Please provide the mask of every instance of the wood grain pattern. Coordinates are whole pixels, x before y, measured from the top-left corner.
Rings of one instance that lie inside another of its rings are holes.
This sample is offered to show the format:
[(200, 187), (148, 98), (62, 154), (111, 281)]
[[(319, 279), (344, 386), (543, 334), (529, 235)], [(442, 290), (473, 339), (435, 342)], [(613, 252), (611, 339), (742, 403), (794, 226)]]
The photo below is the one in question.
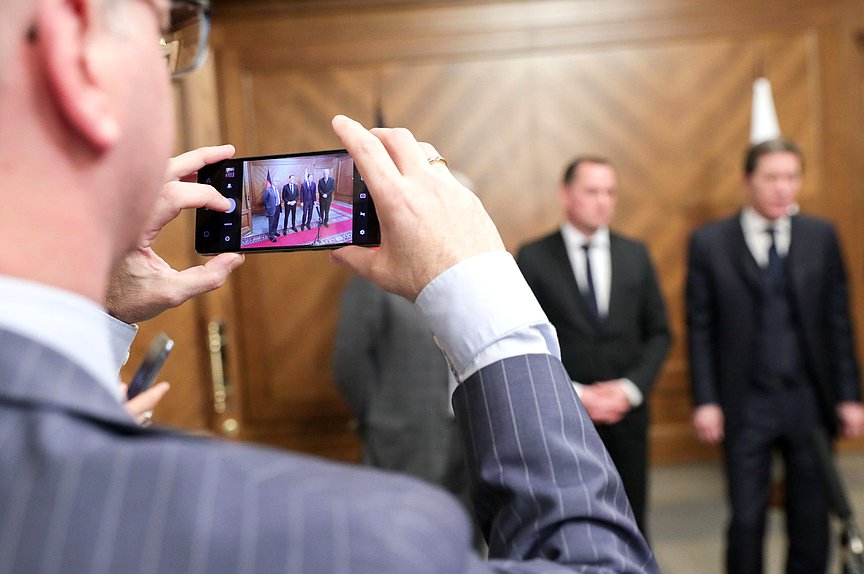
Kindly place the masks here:
[[(753, 70), (763, 69), (773, 85), (782, 130), (800, 143), (808, 159), (802, 208), (838, 221), (854, 282), (864, 279), (861, 216), (864, 199), (854, 191), (863, 174), (857, 160), (862, 150), (862, 57), (853, 32), (862, 26), (858, 2), (805, 0), (792, 4), (782, 1), (613, 0), (545, 1), (534, 2), (330, 3), (224, 3), (214, 16), (223, 127), (241, 155), (253, 155), (339, 147), (328, 125), (332, 115), (343, 112), (371, 125), (380, 98), (388, 125), (409, 126), (419, 138), (433, 142), (452, 167), (468, 175), (511, 249), (553, 228), (560, 219), (555, 194), (562, 167), (574, 154), (589, 152), (607, 155), (618, 167), (623, 187), (615, 228), (646, 241), (656, 262), (676, 341), (652, 399), (654, 460), (679, 460), (715, 454), (696, 444), (689, 427), (690, 406), (684, 340), (683, 293), (686, 242), (690, 232), (700, 224), (733, 212), (741, 204), (740, 163), (747, 142)], [(312, 435), (330, 437), (328, 454), (340, 450), (348, 416), (332, 384), (329, 363), (338, 297), (346, 274), (330, 265), (325, 254), (251, 256), (234, 280), (244, 416), (248, 436), (317, 450)], [(856, 291), (855, 318), (864, 325), (862, 294)]]

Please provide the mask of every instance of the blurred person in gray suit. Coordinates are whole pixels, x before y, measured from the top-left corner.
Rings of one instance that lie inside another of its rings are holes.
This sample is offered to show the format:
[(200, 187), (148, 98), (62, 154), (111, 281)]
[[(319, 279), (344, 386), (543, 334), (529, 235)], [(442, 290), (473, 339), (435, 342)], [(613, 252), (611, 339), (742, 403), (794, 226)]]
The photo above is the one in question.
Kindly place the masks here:
[[(159, 231), (185, 207), (230, 210), (229, 202), (210, 186), (180, 181), (203, 166), (232, 156), (231, 146), (201, 149), (168, 162), (173, 133), (171, 86), (161, 45), (170, 44), (173, 26), (197, 24), (206, 32), (207, 5), (200, 0), (167, 3), (138, 0), (6, 0), (0, 4), (0, 198), (17, 212), (0, 227), (0, 241), (16, 248), (0, 250), (0, 568), (0, 572), (257, 572), (443, 573), (448, 572), (658, 572), (653, 555), (636, 526), (618, 476), (562, 366), (556, 336), (478, 199), (452, 177), (432, 146), (418, 143), (405, 129), (368, 131), (343, 115), (333, 119), (333, 129), (354, 158), (375, 200), (383, 238), (378, 251), (348, 246), (330, 254), (335, 262), (416, 304), (460, 382), (453, 398), (479, 522), (490, 545), (490, 561), (482, 561), (470, 548), (470, 529), (462, 508), (450, 495), (408, 477), (139, 425), (121, 408), (116, 369), (136, 329), (130, 325), (220, 284), (243, 257), (229, 253), (182, 272), (173, 269), (150, 248)], [(39, 195), (19, 193), (46, 164), (63, 172), (64, 185)], [(46, 223), (37, 235), (29, 233), (36, 218)], [(68, 234), (69, 221), (82, 223)]]
[(435, 342), (432, 333), (412, 303), (379, 288), (363, 278), (352, 278), (342, 296), (332, 364), (337, 384), (355, 416), (363, 445), (363, 462), (368, 466), (407, 473), (443, 487), (468, 504), (468, 484), (463, 451), (450, 401), (451, 391), (455, 384), (445, 359)]

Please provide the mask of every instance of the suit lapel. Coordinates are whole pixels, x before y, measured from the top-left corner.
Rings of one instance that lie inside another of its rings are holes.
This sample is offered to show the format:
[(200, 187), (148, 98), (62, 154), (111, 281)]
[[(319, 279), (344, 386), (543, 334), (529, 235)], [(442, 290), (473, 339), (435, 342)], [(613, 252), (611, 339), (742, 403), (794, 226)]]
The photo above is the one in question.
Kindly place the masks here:
[(610, 231), (610, 290), (608, 310), (607, 309), (606, 325), (612, 325), (618, 316), (617, 310), (622, 308), (619, 302), (623, 296), (622, 286), (626, 284), (625, 277), (622, 275), (633, 269), (633, 265), (622, 264), (622, 260), (625, 256), (624, 246), (616, 235)]
[(739, 214), (731, 220), (728, 232), (728, 236), (730, 244), (730, 251), (733, 255), (734, 262), (745, 281), (756, 293), (761, 292), (760, 272), (759, 267), (748, 246), (741, 226)]
[(579, 327), (586, 332), (593, 333), (598, 330), (598, 326), (593, 318), (587, 302), (580, 291), (576, 280), (563, 237), (559, 231), (554, 237), (553, 248), (553, 258), (558, 266), (557, 273), (563, 280), (561, 286), (563, 298), (572, 309), (570, 315)]
[(800, 296), (807, 292), (805, 281), (804, 279), (808, 262), (815, 259), (810, 257), (806, 254), (808, 243), (801, 239), (802, 231), (799, 218), (793, 215), (790, 219), (791, 224), (789, 249), (786, 260), (786, 266), (793, 298), (800, 305)]

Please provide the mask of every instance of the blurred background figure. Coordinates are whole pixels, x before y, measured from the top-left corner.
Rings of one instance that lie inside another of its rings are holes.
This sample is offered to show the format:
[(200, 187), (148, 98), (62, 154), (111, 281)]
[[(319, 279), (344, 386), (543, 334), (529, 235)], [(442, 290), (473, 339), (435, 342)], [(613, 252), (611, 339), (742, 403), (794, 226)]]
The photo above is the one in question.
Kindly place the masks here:
[(827, 571), (829, 531), (827, 502), (811, 435), (814, 427), (822, 424), (832, 435), (857, 436), (864, 424), (858, 368), (854, 352), (846, 273), (834, 225), (826, 221), (795, 213), (795, 202), (802, 185), (803, 154), (796, 144), (784, 139), (773, 139), (749, 147), (742, 171), (747, 205), (738, 213), (695, 230), (690, 242), (686, 299), (691, 378), (695, 405), (693, 424), (699, 439), (712, 445), (724, 442), (729, 502), (732, 514), (728, 530), (726, 563), (727, 573), (762, 573), (766, 513), (770, 497), (772, 452), (779, 451), (784, 463), (786, 524), (789, 541), (786, 573), (809, 574)]
[(566, 167), (559, 191), (559, 200), (566, 219), (559, 230), (520, 249), (517, 260), (522, 271), (548, 317), (557, 330), (564, 364), (620, 474), (640, 529), (646, 533), (648, 396), (671, 341), (664, 303), (649, 254), (644, 244), (611, 232), (609, 228), (617, 204), (618, 180), (615, 168), (605, 158), (584, 156), (574, 160)]
[(384, 291), (364, 279), (352, 277), (342, 297), (333, 358), (333, 368), (337, 385), (356, 417), (357, 429), (363, 444), (363, 463), (370, 466), (402, 472), (441, 486), (455, 495), (468, 507), (468, 485), (463, 452), (450, 402), (455, 383), (442, 353), (413, 304), (402, 298)]

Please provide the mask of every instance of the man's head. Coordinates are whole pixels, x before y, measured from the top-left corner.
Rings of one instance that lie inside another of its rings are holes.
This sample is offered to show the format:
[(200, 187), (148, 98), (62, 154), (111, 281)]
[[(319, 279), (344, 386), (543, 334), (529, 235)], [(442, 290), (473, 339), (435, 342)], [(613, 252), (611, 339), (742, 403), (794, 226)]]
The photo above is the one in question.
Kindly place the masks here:
[(618, 183), (616, 171), (609, 161), (600, 157), (581, 156), (572, 161), (565, 170), (559, 193), (560, 204), (569, 222), (581, 232), (587, 235), (593, 234), (598, 228), (609, 225), (614, 215), (617, 201)]
[(295, 177), (292, 173), (292, 175), (289, 175), (288, 180), (289, 183), (293, 185), (295, 182)]
[(307, 174), (307, 181), (309, 182), (313, 182), (314, 176), (311, 172)]
[(802, 184), (803, 164), (803, 155), (797, 144), (785, 139), (775, 139), (751, 146), (746, 153), (744, 161), (744, 184), (749, 204), (760, 214), (767, 219), (774, 220), (789, 214), (791, 208), (794, 204)]
[[(67, 245), (83, 275), (91, 264), (101, 268), (89, 287), (74, 286), (94, 296), (103, 272), (136, 244), (163, 182), (168, 159), (173, 146), (173, 116), (169, 76), (159, 44), (161, 30), (169, 18), (167, 0), (1, 0), (0, 11), (0, 165), (5, 165), (0, 201), (9, 201), (13, 193), (23, 222), (37, 212), (45, 225), (44, 242), (30, 245), (32, 261), (44, 256), (43, 264), (61, 256), (49, 245), (61, 243)], [(63, 183), (51, 190), (51, 196), (23, 197), (17, 192), (45, 166), (63, 175)], [(0, 259), (0, 271), (45, 280), (31, 264)], [(68, 222), (74, 223), (81, 245), (68, 238)], [(45, 220), (46, 201), (62, 221)], [(4, 226), (10, 235), (22, 231), (12, 226)], [(53, 230), (65, 236), (53, 237)]]
[(331, 173), (330, 169), (326, 169), (324, 170), (324, 174), (323, 176), (325, 179), (330, 178)]

